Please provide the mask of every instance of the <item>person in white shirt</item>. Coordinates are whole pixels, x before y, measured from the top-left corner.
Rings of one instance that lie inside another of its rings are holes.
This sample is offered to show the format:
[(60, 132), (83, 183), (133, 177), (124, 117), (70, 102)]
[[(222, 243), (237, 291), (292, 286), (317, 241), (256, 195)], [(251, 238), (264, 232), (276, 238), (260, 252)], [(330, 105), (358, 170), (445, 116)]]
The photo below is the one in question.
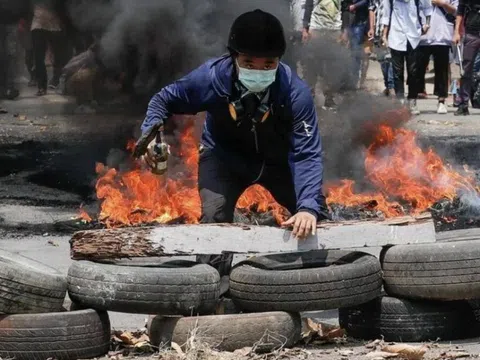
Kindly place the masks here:
[[(427, 32), (430, 26), (430, 20), (432, 12), (432, 6), (430, 0), (383, 0), (383, 5), (384, 11), (382, 15), (381, 24), (384, 26), (382, 40), (384, 46), (389, 46), (391, 54), (393, 69), (395, 94), (402, 102), (405, 96), (404, 73), (404, 64), (407, 63), (408, 83), (408, 105), (411, 113), (415, 115), (419, 114), (417, 104), (417, 100), (419, 89), (418, 72), (417, 49), (420, 42), (421, 36)], [(425, 24), (422, 24), (420, 17), (420, 11), (423, 11), (425, 18)]]
[(301, 61), (301, 57), (303, 34), (304, 29), (303, 24), (305, 10), (305, 6), (306, 0), (289, 0), (291, 19), (292, 30), (289, 36), (289, 45), (283, 58), (283, 61), (289, 65), (293, 71), (297, 73), (297, 67)]
[(455, 15), (458, 4), (458, 0), (432, 0), (433, 10), (430, 23), (431, 27), (429, 31), (421, 38), (418, 50), (418, 79), (423, 85), (427, 67), (431, 56), (433, 55), (435, 76), (435, 92), (438, 97), (438, 102), (437, 113), (445, 115), (448, 111), (444, 101), (448, 96), (448, 82), (449, 58), (452, 40), (454, 32)]

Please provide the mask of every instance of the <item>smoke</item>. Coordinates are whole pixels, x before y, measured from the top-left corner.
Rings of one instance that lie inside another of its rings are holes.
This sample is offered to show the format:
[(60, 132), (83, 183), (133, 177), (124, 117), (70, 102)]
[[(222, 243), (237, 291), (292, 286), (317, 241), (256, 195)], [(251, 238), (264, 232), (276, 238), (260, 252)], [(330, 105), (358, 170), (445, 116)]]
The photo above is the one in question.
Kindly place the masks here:
[(362, 91), (354, 91), (343, 95), (337, 111), (335, 112), (319, 110), (319, 124), (322, 137), (325, 160), (325, 179), (330, 182), (344, 178), (353, 179), (361, 185), (365, 175), (364, 169), (365, 151), (378, 134), (379, 126), (383, 124), (395, 127), (401, 126), (409, 119), (410, 115), (406, 109), (401, 109), (390, 99), (373, 95)]
[(125, 70), (134, 77), (133, 88), (137, 94), (150, 96), (162, 87), (197, 67), (208, 58), (217, 56), (225, 52), (229, 29), (234, 19), (243, 12), (257, 8), (272, 12), (287, 24), (289, 11), (288, 2), (282, 5), (268, 0), (244, 0), (240, 2), (233, 0), (100, 0), (86, 0), (80, 1), (70, 0), (69, 12), (76, 28), (95, 34), (100, 48), (100, 59), (106, 68), (120, 71)]

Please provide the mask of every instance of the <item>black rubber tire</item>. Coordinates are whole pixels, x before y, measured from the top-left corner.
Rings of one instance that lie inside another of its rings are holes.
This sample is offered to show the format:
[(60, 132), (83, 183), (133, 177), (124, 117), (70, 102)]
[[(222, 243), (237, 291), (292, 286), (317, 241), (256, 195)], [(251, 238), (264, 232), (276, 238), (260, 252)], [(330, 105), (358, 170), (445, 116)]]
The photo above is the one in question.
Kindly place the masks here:
[(215, 269), (207, 265), (184, 261), (173, 261), (167, 262), (157, 267), (120, 266), (94, 263), (86, 261), (79, 261), (73, 263), (68, 272), (68, 292), (71, 300), (81, 306), (95, 309), (131, 313), (176, 315), (209, 314), (214, 312), (219, 296), (220, 277)]
[(414, 301), (384, 296), (362, 305), (353, 307), (339, 309), (339, 319), (340, 327), (346, 330), (347, 336), (360, 339), (370, 340), (377, 339), (383, 336), (385, 341), (402, 342), (411, 342), (434, 341), (438, 339), (446, 341), (467, 338), (469, 330), (473, 324), (473, 318), (471, 310), (466, 302), (438, 302)]
[(50, 358), (61, 360), (71, 360), (99, 357), (108, 353), (110, 345), (110, 324), (108, 314), (89, 309), (79, 311), (42, 314), (0, 315), (0, 358), (15, 358), (15, 360), (44, 360)]
[(152, 319), (149, 329), (150, 339), (153, 345), (168, 344), (171, 340), (184, 348), (188, 339), (192, 337), (201, 342), (209, 345), (219, 351), (232, 351), (246, 347), (255, 347), (256, 352), (268, 352), (283, 347), (291, 347), (299, 341), (301, 336), (301, 322), (300, 315), (296, 313), (276, 312), (268, 312), (264, 313), (256, 313), (232, 315), (223, 315), (177, 318), (169, 318), (158, 316)]
[(437, 243), (393, 246), (386, 251), (382, 260), (382, 264), (384, 275), (384, 283), (385, 291), (388, 295), (414, 299), (443, 300), (448, 301), (480, 298), (480, 242), (468, 241), (456, 241)]
[(10, 314), (40, 313), (61, 311), (66, 294), (67, 288), (66, 276), (54, 269), (32, 259), (13, 253), (2, 250), (0, 250), (0, 313)]
[(474, 325), (473, 325), (469, 334), (469, 337), (476, 337), (480, 336), (480, 300), (469, 300), (468, 303), (471, 309), (473, 315)]
[(278, 254), (254, 257), (237, 264), (232, 271), (230, 277), (230, 296), (238, 308), (242, 310), (257, 312), (266, 311), (281, 311), (296, 312), (335, 309), (344, 306), (351, 306), (367, 302), (380, 295), (382, 284), (382, 277), (380, 263), (376, 257), (367, 253), (336, 250), (315, 250), (315, 251)]

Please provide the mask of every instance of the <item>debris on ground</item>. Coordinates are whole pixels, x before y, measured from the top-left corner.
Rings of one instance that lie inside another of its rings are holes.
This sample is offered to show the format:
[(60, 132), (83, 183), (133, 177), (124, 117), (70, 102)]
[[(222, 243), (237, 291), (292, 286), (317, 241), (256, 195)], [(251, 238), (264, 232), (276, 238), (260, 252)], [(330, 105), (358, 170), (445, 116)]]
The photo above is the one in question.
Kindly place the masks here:
[(304, 318), (302, 326), (302, 340), (304, 344), (312, 344), (319, 345), (331, 343), (338, 343), (345, 342), (345, 330), (337, 326), (325, 323), (317, 322), (310, 318)]
[(436, 360), (450, 360), (462, 358), (468, 358), (472, 356), (471, 354), (462, 350), (452, 350), (450, 351), (442, 352), (439, 357), (436, 358)]
[(114, 331), (112, 335), (112, 341), (111, 350), (109, 353), (110, 357), (116, 356), (120, 354), (124, 356), (134, 352), (136, 354), (141, 353), (154, 353), (155, 351), (154, 347), (150, 344), (150, 340), (148, 335), (143, 331), (130, 332)]
[(416, 346), (405, 344), (394, 344), (383, 346), (381, 350), (385, 352), (391, 353), (398, 354), (399, 358), (409, 360), (419, 360), (423, 358), (428, 349), (428, 347), (424, 345), (420, 346)]

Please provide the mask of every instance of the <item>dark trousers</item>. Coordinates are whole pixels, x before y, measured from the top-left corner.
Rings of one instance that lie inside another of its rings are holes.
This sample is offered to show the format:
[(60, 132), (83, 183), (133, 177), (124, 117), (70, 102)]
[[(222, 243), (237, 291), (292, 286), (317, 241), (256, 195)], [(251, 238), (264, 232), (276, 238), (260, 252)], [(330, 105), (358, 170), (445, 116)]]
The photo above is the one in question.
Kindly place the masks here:
[(367, 27), (367, 23), (360, 23), (358, 24), (354, 24), (349, 27), (348, 31), (350, 46), (352, 52), (353, 62), (353, 67), (352, 69), (353, 75), (352, 79), (356, 87), (360, 78), (361, 65), (365, 55), (363, 46), (362, 46), (365, 40), (365, 35)]
[(47, 77), (47, 71), (45, 62), (45, 58), (48, 46), (50, 44), (54, 57), (54, 62), (53, 81), (58, 82), (63, 68), (67, 63), (70, 57), (69, 51), (68, 40), (65, 32), (59, 31), (50, 31), (39, 29), (32, 30), (32, 41), (35, 63), (35, 73), (39, 89), (46, 89), (48, 80)]
[(405, 94), (404, 65), (406, 61), (407, 65), (408, 83), (408, 99), (417, 99), (419, 88), (419, 83), (417, 75), (418, 64), (417, 57), (417, 49), (412, 48), (408, 41), (406, 51), (400, 51), (391, 49), (391, 58), (393, 69), (394, 87), (397, 98), (404, 98)]
[(426, 70), (429, 62), (430, 56), (433, 56), (435, 76), (435, 94), (440, 98), (448, 98), (448, 80), (449, 58), (449, 53), (451, 46), (447, 45), (433, 45), (431, 46), (418, 46), (418, 67), (417, 72), (419, 83), (419, 91), (425, 89), (425, 80)]
[[(200, 155), (198, 175), (198, 184), (202, 207), (201, 223), (228, 223), (233, 222), (233, 217), (235, 208), (237, 201), (242, 194), (253, 182), (258, 174), (243, 174), (233, 170), (230, 165), (221, 160), (218, 156), (209, 149), (204, 149)], [(263, 174), (256, 183), (266, 188), (280, 205), (284, 206), (293, 215), (296, 211), (296, 196), (292, 177), (287, 163), (284, 167), (275, 167), (265, 166), (262, 173)], [(256, 172), (256, 169), (251, 172)]]
[(459, 94), (460, 104), (464, 106), (468, 106), (472, 84), (473, 70), (476, 57), (479, 52), (480, 48), (480, 34), (475, 35), (467, 33), (464, 40), (463, 55), (463, 59), (462, 63), (463, 67), (463, 73), (461, 79), (461, 84)]
[[(233, 222), (234, 212), (237, 201), (242, 194), (253, 182), (259, 174), (244, 174), (246, 169), (235, 171), (225, 162), (210, 150), (205, 148), (201, 153), (199, 159), (198, 184), (201, 201), (201, 223), (228, 223)], [(292, 177), (287, 164), (284, 168), (264, 166), (263, 174), (256, 183), (266, 188), (280, 205), (284, 206), (293, 215), (296, 211), (296, 196)], [(221, 276), (229, 276), (233, 254), (224, 254), (222, 255), (203, 255), (197, 256), (197, 262), (209, 264), (217, 269)], [(252, 169), (252, 172), (260, 171), (260, 169)]]

